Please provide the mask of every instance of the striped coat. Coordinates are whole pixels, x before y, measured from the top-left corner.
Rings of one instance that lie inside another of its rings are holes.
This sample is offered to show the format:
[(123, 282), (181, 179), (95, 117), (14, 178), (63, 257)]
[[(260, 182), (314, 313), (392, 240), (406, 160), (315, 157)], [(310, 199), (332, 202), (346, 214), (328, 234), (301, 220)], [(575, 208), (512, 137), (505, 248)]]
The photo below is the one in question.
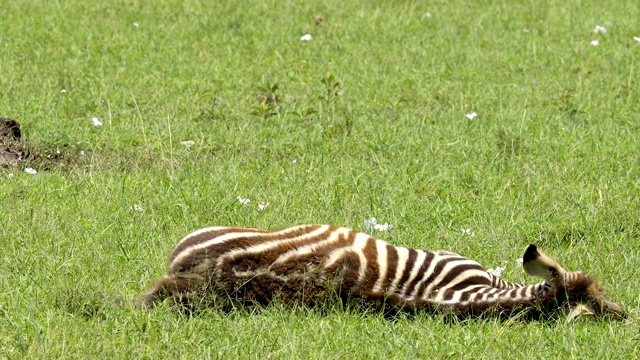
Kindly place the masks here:
[(590, 276), (580, 272), (567, 272), (554, 261), (530, 245), (525, 252), (523, 265), (526, 272), (545, 280), (536, 284), (528, 285), (507, 282), (490, 274), (477, 262), (447, 251), (427, 251), (396, 247), (363, 233), (327, 225), (303, 225), (272, 232), (258, 229), (233, 227), (210, 227), (193, 232), (179, 242), (170, 256), (169, 270), (142, 298), (143, 304), (150, 306), (166, 298), (176, 303), (197, 307), (218, 296), (245, 304), (265, 304), (276, 298), (288, 303), (316, 304), (334, 296), (384, 302), (406, 307), (436, 309), (447, 312), (470, 314), (492, 309), (504, 310), (534, 308), (559, 309), (566, 303), (575, 311), (621, 316), (625, 313), (620, 307), (607, 299), (602, 289)]

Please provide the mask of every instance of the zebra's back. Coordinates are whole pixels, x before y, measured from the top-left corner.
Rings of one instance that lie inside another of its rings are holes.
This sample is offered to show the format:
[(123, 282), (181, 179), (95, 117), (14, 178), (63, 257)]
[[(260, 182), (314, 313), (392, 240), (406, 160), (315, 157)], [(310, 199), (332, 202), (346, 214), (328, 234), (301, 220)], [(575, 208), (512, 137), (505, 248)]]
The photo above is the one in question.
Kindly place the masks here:
[(304, 225), (271, 232), (258, 229), (231, 227), (214, 227), (199, 230), (188, 235), (178, 243), (171, 255), (168, 276), (178, 280), (188, 278), (193, 283), (236, 298), (264, 303), (277, 296), (287, 301), (316, 302), (331, 294), (342, 296), (356, 296), (377, 299), (387, 298), (394, 302), (417, 303), (450, 300), (445, 294), (462, 290), (467, 286), (491, 285), (491, 276), (476, 262), (447, 251), (426, 251), (393, 246), (369, 235), (346, 228), (339, 228), (326, 225)]

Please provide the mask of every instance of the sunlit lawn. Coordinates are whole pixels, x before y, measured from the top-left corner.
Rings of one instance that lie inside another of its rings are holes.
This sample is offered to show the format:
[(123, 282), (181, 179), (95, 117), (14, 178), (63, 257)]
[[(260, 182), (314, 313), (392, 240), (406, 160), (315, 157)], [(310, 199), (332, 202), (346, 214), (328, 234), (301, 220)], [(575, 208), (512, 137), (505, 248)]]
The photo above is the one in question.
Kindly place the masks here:
[[(639, 91), (640, 3), (580, 1), (484, 2), (290, 2), (270, 1), (208, 2), (167, 0), (158, 2), (118, 1), (0, 1), (4, 27), (0, 41), (0, 117), (16, 118), (22, 126), (21, 148), (30, 151), (18, 165), (0, 168), (0, 357), (15, 358), (318, 358), (638, 358), (640, 336), (638, 324), (640, 245)], [(533, 283), (515, 264), (527, 244), (534, 243), (568, 269), (590, 272), (629, 313), (627, 321), (538, 321), (471, 319), (459, 322), (425, 314), (388, 319), (379, 313), (339, 307), (326, 310), (272, 306), (262, 310), (210, 311), (190, 318), (165, 306), (145, 311), (127, 306), (166, 270), (168, 253), (181, 237), (198, 228), (213, 225), (241, 225), (274, 229), (305, 223), (329, 223), (365, 231), (364, 221), (373, 217), (394, 227), (373, 233), (395, 245), (455, 251), (492, 268), (505, 266), (504, 279)]]

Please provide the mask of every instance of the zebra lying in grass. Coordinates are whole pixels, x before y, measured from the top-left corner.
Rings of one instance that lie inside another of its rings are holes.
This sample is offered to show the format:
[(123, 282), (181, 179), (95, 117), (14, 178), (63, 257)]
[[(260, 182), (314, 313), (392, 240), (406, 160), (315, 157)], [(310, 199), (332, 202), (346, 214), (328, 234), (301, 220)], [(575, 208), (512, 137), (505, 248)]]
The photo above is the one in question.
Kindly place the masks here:
[(140, 296), (144, 306), (151, 306), (167, 298), (174, 304), (198, 307), (219, 295), (237, 302), (247, 304), (265, 304), (277, 298), (287, 303), (319, 304), (332, 295), (344, 298), (359, 298), (366, 301), (383, 302), (416, 309), (434, 309), (444, 312), (464, 315), (485, 313), (489, 310), (500, 312), (527, 310), (557, 313), (565, 309), (570, 310), (569, 319), (584, 314), (620, 319), (625, 316), (624, 310), (606, 297), (602, 288), (591, 276), (581, 272), (567, 272), (559, 264), (530, 245), (526, 248), (523, 259), (525, 273), (544, 279), (540, 283), (529, 285), (507, 282), (489, 273), (477, 262), (447, 251), (426, 251), (395, 247), (383, 241), (353, 230), (325, 225), (304, 225), (273, 232), (251, 228), (229, 227), (210, 227), (190, 233), (178, 243), (171, 255), (168, 273), (154, 283), (150, 291)]

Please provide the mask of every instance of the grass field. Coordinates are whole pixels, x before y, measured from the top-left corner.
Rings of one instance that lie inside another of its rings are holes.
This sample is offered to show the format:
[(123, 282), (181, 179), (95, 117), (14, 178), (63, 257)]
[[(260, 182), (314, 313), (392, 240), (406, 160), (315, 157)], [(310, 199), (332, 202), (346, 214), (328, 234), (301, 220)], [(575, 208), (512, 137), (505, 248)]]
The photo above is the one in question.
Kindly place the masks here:
[[(251, 358), (262, 359), (505, 358), (636, 358), (640, 357), (640, 161), (640, 40), (640, 3), (583, 1), (333, 1), (156, 1), (0, 1), (3, 29), (0, 38), (0, 117), (16, 118), (22, 124), (22, 144), (31, 154), (17, 166), (0, 166), (0, 358)], [(377, 235), (395, 245), (455, 251), (490, 267), (506, 265), (506, 280), (533, 282), (514, 264), (526, 245), (533, 242), (568, 269), (591, 272), (630, 315), (625, 322), (504, 321), (472, 319), (456, 323), (424, 314), (387, 320), (381, 314), (339, 309), (323, 311), (274, 305), (256, 313), (240, 310), (228, 314), (212, 311), (190, 318), (163, 306), (147, 311), (114, 304), (116, 298), (131, 302), (165, 271), (169, 252), (182, 235), (207, 225), (242, 225), (275, 229), (301, 223), (327, 223), (364, 230), (364, 221), (372, 216), (395, 227)], [(243, 206), (237, 196), (252, 200)]]

